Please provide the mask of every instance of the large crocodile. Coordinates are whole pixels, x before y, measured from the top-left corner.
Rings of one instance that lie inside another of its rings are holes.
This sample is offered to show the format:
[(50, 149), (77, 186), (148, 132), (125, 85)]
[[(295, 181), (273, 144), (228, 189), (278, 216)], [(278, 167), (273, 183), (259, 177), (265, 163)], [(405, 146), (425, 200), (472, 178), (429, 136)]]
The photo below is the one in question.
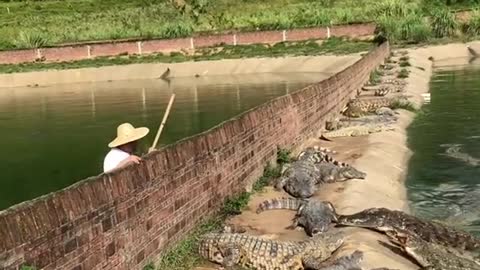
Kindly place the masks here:
[(372, 124), (370, 125), (356, 126), (352, 126), (332, 131), (326, 132), (323, 133), (320, 138), (328, 140), (329, 138), (342, 137), (352, 137), (363, 136), (384, 131), (392, 131), (396, 129), (383, 124)]
[(411, 232), (416, 234), (424, 240), (433, 243), (453, 248), (460, 251), (466, 250), (471, 251), (475, 251), (479, 249), (480, 245), (480, 239), (467, 232), (446, 225), (438, 222), (430, 221), (419, 218), (401, 211), (384, 208), (371, 208), (349, 215), (339, 215), (336, 222), (340, 225), (362, 227), (384, 232), (397, 228)]
[(240, 266), (248, 268), (267, 270), (285, 270), (322, 269), (324, 261), (331, 257), (333, 252), (337, 250), (344, 242), (342, 234), (319, 234), (304, 241), (283, 241), (267, 239), (260, 236), (255, 236), (244, 234), (218, 233), (208, 233), (201, 238), (198, 251), (201, 256), (224, 267)]
[(391, 108), (400, 104), (409, 101), (403, 96), (397, 96), (393, 97), (381, 97), (363, 98), (359, 98), (351, 100), (347, 105), (347, 110), (343, 114), (348, 117), (356, 118), (373, 113), (379, 108), (383, 107), (387, 107)]
[(306, 148), (298, 154), (297, 159), (298, 160), (310, 160), (314, 162), (315, 163), (331, 163), (337, 166), (343, 167), (348, 166), (349, 166), (349, 164), (335, 160), (334, 158), (327, 154), (327, 153), (331, 153), (335, 154), (336, 152), (327, 148), (326, 148), (315, 146), (311, 147)]
[(395, 229), (385, 232), (391, 242), (397, 245), (407, 254), (417, 262), (421, 267), (421, 269), (428, 270), (480, 270), (480, 264), (474, 261), (458, 255), (447, 250), (444, 246), (426, 241), (417, 235), (404, 230), (393, 228)]
[(461, 147), (460, 148), (461, 144), (442, 144), (441, 147), (449, 147), (444, 151), (446, 152), (439, 155), (444, 155), (458, 160), (463, 162), (471, 166), (479, 166), (480, 164), (480, 159), (474, 157), (467, 153), (463, 152), (460, 151)]
[(340, 167), (332, 163), (315, 163), (311, 159), (299, 160), (287, 165), (281, 176), (274, 185), (276, 190), (286, 189), (284, 190), (295, 198), (309, 198), (317, 191), (317, 184), (334, 182), (339, 181), (344, 181), (350, 179), (363, 179), (366, 177), (366, 173), (362, 172), (351, 166)]
[(293, 198), (273, 198), (275, 199), (264, 200), (257, 208), (256, 213), (258, 214), (264, 211), (276, 209), (283, 209), (296, 210), (297, 212), (291, 226), (287, 227), (289, 229), (293, 229), (300, 225), (304, 228), (307, 234), (311, 236), (328, 231), (329, 227), (333, 220), (336, 220), (336, 214), (333, 205), (327, 201), (321, 201), (312, 199), (308, 200), (304, 200)]

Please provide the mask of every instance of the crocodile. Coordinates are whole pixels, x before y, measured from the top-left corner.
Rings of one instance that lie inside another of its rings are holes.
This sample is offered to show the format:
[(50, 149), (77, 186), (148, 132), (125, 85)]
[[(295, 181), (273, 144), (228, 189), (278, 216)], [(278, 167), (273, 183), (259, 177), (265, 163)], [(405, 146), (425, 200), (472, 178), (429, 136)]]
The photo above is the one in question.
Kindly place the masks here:
[(285, 164), (284, 170), (281, 177), (276, 180), (275, 187), (276, 190), (286, 189), (284, 190), (295, 198), (309, 198), (316, 192), (318, 184), (325, 183), (329, 183), (339, 181), (344, 181), (350, 179), (364, 179), (367, 175), (351, 166), (340, 167), (332, 163), (315, 163), (309, 159), (304, 159), (293, 162), (292, 164)]
[(347, 110), (343, 114), (348, 117), (356, 118), (375, 112), (378, 108), (385, 107), (392, 107), (399, 103), (407, 101), (406, 97), (402, 96), (398, 96), (394, 97), (381, 97), (363, 98), (359, 98), (351, 100), (347, 105)]
[(441, 147), (449, 147), (444, 151), (446, 152), (439, 155), (444, 155), (463, 162), (471, 166), (479, 166), (480, 164), (480, 159), (474, 157), (467, 153), (459, 151), (461, 150), (461, 144), (442, 144)]
[(376, 133), (384, 131), (391, 131), (396, 129), (394, 127), (390, 127), (382, 124), (374, 124), (372, 125), (356, 126), (352, 126), (333, 131), (325, 132), (324, 132), (320, 138), (327, 138), (327, 141), (329, 138), (342, 137), (352, 137), (363, 136), (368, 135), (372, 133)]
[(323, 262), (330, 258), (335, 251), (343, 244), (344, 240), (343, 234), (339, 233), (318, 234), (313, 237), (303, 241), (284, 241), (268, 239), (263, 237), (244, 234), (220, 233), (207, 233), (201, 237), (198, 252), (203, 258), (229, 268), (236, 266), (248, 268), (267, 270), (294, 270), (313, 269), (320, 270)]
[(312, 200), (305, 200), (294, 198), (276, 198), (263, 201), (258, 206), (256, 212), (258, 214), (264, 211), (276, 209), (283, 209), (296, 210), (297, 212), (293, 220), (293, 224), (286, 229), (294, 229), (298, 226), (302, 226), (307, 234), (307, 235), (311, 236), (328, 231), (329, 227), (333, 220), (336, 220), (336, 215), (334, 207), (330, 202), (311, 199)]
[(407, 85), (409, 83), (404, 79), (398, 78), (394, 76), (385, 76), (380, 79), (380, 83), (388, 85), (388, 84), (392, 85), (403, 86)]
[(424, 240), (436, 244), (455, 249), (460, 252), (467, 251), (478, 251), (480, 244), (480, 239), (469, 233), (446, 225), (439, 222), (425, 220), (398, 210), (392, 210), (385, 208), (369, 208), (362, 211), (349, 215), (338, 215), (336, 221), (337, 225), (361, 227), (383, 232), (389, 231), (396, 227), (416, 234)]
[(335, 160), (334, 158), (327, 154), (327, 153), (331, 153), (335, 154), (338, 152), (326, 148), (315, 146), (311, 147), (306, 148), (298, 154), (297, 159), (298, 160), (304, 160), (308, 159), (314, 162), (315, 163), (331, 163), (337, 166), (343, 167), (348, 166), (349, 166), (349, 164)]
[(401, 250), (418, 263), (421, 267), (421, 269), (428, 270), (480, 270), (480, 264), (472, 260), (457, 255), (447, 250), (444, 246), (426, 241), (414, 233), (396, 228), (386, 232), (386, 233), (391, 243), (395, 244), (402, 249)]
[(376, 85), (372, 86), (363, 86), (362, 89), (364, 91), (374, 91), (374, 96), (383, 96), (387, 95), (390, 91), (391, 90), (391, 86), (387, 85)]
[(321, 163), (316, 166), (319, 168), (320, 176), (320, 181), (316, 183), (328, 183), (339, 182), (348, 180), (353, 179), (366, 179), (366, 173), (361, 171), (357, 169), (352, 166), (345, 166), (343, 167), (335, 166), (335, 164), (329, 163)]

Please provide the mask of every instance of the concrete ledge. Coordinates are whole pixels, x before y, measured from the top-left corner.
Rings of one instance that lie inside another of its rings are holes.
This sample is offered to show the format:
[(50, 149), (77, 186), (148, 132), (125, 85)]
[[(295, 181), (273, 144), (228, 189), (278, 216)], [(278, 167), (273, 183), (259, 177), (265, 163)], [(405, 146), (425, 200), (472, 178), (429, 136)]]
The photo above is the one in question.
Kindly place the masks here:
[(210, 76), (267, 73), (323, 73), (327, 76), (331, 76), (357, 61), (361, 57), (359, 53), (343, 56), (307, 56), (272, 58), (261, 58), (233, 59), (214, 61), (185, 62), (179, 63), (138, 64), (103, 67), (99, 68), (84, 68), (80, 69), (43, 71), (22, 73), (6, 74), (0, 74), (0, 88), (33, 85), (37, 84), (41, 86), (48, 85), (87, 82), (112, 81), (117, 81), (147, 79), (154, 79), (158, 78), (169, 68), (171, 78), (188, 77), (193, 77), (197, 75), (201, 77)]

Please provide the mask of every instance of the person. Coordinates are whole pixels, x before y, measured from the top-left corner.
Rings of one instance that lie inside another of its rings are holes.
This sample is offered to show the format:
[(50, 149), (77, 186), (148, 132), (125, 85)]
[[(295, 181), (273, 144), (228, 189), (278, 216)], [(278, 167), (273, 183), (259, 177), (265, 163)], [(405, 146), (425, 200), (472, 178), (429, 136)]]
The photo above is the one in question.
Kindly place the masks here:
[(117, 137), (112, 141), (108, 145), (111, 149), (105, 157), (103, 167), (104, 173), (131, 163), (140, 164), (141, 158), (133, 154), (136, 150), (137, 142), (144, 137), (149, 133), (149, 129), (145, 127), (141, 127), (135, 128), (129, 123), (123, 123), (117, 127)]

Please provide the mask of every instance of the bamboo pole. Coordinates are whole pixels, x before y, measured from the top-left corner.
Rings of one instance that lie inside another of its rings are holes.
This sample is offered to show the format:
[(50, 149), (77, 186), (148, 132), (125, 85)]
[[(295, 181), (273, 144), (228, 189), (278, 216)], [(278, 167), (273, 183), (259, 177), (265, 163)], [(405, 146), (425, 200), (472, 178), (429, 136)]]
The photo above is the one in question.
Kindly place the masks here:
[(167, 119), (172, 105), (175, 97), (175, 94), (172, 94), (169, 102), (167, 107), (162, 121), (160, 125), (154, 141), (152, 145), (149, 149), (148, 151), (149, 153), (155, 150), (155, 148), (158, 142), (159, 138), (164, 126)]

